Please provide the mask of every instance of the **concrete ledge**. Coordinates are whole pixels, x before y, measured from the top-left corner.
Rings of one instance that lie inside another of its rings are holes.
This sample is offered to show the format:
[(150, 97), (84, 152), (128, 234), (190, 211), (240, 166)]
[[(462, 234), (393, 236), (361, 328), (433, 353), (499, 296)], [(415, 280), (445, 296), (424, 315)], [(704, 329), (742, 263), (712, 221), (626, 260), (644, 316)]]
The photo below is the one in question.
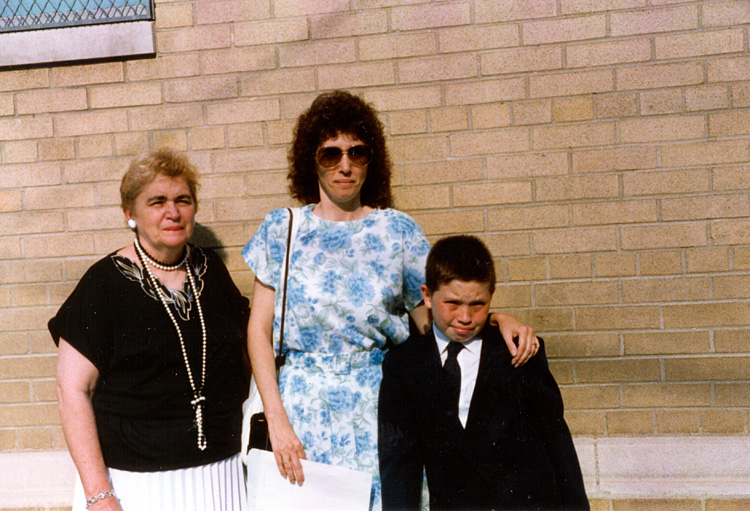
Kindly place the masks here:
[(0, 509), (27, 508), (69, 506), (72, 500), (72, 494), (75, 475), (75, 467), (67, 451), (44, 452), (0, 453)]
[[(589, 497), (595, 499), (750, 499), (750, 436), (744, 437), (706, 437), (576, 438), (575, 443), (579, 456)], [(75, 469), (67, 451), (47, 452), (5, 453), (0, 455), (0, 509), (19, 508), (62, 507), (70, 505)]]
[(148, 21), (138, 21), (29, 31), (4, 33), (0, 35), (0, 67), (62, 62), (132, 56), (150, 55), (155, 53), (154, 22)]
[(582, 440), (581, 451), (593, 448), (596, 465), (595, 474), (587, 474), (591, 483), (587, 486), (590, 496), (605, 498), (745, 498), (750, 496), (750, 437), (651, 437), (647, 438), (607, 438)]

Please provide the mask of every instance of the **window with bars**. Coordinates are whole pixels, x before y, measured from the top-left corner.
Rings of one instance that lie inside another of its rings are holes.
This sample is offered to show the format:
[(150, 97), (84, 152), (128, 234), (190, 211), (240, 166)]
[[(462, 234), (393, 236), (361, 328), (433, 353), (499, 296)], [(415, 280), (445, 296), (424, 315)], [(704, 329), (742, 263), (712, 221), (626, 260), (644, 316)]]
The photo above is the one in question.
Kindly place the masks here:
[(155, 51), (154, 36), (154, 0), (0, 0), (0, 67), (28, 65), (70, 61), (153, 55)]
[(0, 32), (6, 32), (53, 28), (128, 21), (153, 19), (153, 8), (151, 0), (0, 0)]

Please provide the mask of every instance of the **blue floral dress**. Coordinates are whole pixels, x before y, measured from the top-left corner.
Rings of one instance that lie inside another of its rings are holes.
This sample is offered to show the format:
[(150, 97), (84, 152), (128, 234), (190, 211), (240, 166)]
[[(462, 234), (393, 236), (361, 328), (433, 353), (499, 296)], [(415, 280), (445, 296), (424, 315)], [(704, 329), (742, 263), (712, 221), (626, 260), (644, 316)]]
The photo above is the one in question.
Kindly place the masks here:
[[(288, 351), (286, 363), (281, 372), (279, 385), (284, 406), (309, 460), (373, 472), (372, 509), (380, 509), (380, 486), (377, 455), (377, 400), (382, 374), (382, 362), (388, 340), (398, 343), (405, 341), (409, 334), (407, 313), (422, 301), (420, 287), (424, 282), (424, 267), (430, 247), (420, 226), (408, 215), (392, 209), (377, 209), (361, 220), (345, 222), (327, 221), (316, 216), (310, 204), (294, 211), (298, 229), (293, 241), (287, 289), (287, 306), (284, 344)], [(289, 219), (287, 209), (278, 209), (269, 214), (242, 252), (243, 258), (261, 282), (277, 290), (286, 247)], [(281, 294), (275, 296), (274, 346), (278, 347)]]

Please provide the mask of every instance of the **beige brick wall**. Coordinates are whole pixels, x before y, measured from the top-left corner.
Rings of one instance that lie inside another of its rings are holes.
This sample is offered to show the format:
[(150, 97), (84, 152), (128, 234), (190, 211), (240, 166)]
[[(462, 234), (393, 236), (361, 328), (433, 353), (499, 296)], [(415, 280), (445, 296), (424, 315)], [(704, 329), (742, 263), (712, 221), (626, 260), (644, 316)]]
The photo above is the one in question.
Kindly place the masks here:
[(346, 88), (364, 96), (380, 110), (393, 152), (396, 206), (415, 216), (431, 238), (467, 231), (485, 238), (496, 256), (501, 280), (494, 303), (534, 326), (548, 341), (552, 367), (562, 385), (571, 427), (577, 436), (748, 435), (750, 400), (750, 3), (746, 1), (578, 0), (313, 0), (156, 0), (156, 58), (0, 71), (0, 452), (65, 448), (56, 413), (53, 386), (55, 350), (46, 330), (47, 321), (91, 262), (132, 240), (118, 208), (117, 184), (131, 156), (151, 146), (168, 145), (187, 151), (203, 172), (199, 222), (213, 230), (223, 246), (232, 275), (246, 294), (253, 279), (238, 253), (269, 209), (290, 204), (285, 187), (286, 152), (294, 119), (323, 89)]

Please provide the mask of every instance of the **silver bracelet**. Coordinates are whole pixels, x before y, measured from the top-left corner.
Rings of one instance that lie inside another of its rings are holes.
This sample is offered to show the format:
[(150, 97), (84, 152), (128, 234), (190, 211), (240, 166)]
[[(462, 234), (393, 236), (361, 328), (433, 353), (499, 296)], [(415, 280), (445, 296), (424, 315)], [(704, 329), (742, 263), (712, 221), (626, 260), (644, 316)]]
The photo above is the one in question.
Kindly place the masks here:
[(88, 509), (99, 501), (116, 496), (114, 490), (108, 490), (110, 491), (103, 492), (91, 498), (86, 500), (86, 509)]

